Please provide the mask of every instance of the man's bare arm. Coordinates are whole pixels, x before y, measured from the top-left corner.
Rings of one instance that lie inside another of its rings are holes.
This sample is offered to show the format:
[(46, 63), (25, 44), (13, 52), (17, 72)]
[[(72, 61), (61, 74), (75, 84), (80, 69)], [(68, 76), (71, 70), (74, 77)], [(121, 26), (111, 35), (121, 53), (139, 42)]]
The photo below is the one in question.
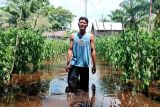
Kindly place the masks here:
[(73, 40), (74, 36), (73, 33), (70, 37), (70, 41), (69, 46), (67, 58), (67, 65), (71, 64), (70, 63), (70, 62), (72, 55), (73, 51), (72, 53), (73, 45)]
[[(91, 36), (90, 40), (91, 46), (91, 54), (93, 66), (92, 70), (93, 69), (92, 71), (92, 73), (95, 73), (96, 71), (96, 52), (94, 42), (94, 35), (92, 33)], [(95, 68), (95, 71), (93, 71), (94, 70)]]

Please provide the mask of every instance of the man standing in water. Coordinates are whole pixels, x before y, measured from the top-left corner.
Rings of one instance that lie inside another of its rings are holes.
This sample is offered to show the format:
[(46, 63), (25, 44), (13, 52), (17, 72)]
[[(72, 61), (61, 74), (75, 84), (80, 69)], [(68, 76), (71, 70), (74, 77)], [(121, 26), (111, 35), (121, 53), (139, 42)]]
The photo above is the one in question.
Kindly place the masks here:
[(95, 74), (96, 72), (96, 53), (94, 43), (94, 35), (89, 33), (86, 33), (86, 29), (88, 25), (88, 18), (84, 17), (80, 17), (79, 20), (78, 24), (79, 28), (79, 32), (75, 33), (70, 36), (70, 42), (68, 51), (67, 62), (66, 68), (65, 68), (68, 73), (68, 89), (65, 91), (75, 91), (71, 89), (78, 89), (76, 88), (86, 91), (88, 91), (89, 87), (89, 69), (90, 55), (92, 59), (92, 74)]

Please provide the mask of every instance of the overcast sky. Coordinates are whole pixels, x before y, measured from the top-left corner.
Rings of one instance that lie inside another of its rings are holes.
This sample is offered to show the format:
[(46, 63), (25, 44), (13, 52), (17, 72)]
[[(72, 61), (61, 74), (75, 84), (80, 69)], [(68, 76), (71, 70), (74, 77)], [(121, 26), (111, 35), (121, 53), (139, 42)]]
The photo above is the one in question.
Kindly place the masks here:
[[(87, 0), (87, 14), (88, 18), (101, 18), (103, 13), (104, 16), (108, 16), (106, 15), (109, 14), (111, 10), (114, 10), (119, 7), (119, 3), (123, 1), (124, 0)], [(53, 5), (57, 7), (58, 6), (60, 6), (64, 7), (64, 8), (69, 10), (78, 17), (80, 16), (84, 16), (85, 15), (84, 12), (85, 14), (84, 10), (85, 12), (84, 6), (85, 8), (84, 3), (85, 0), (50, 0), (50, 3)]]
[(8, 0), (0, 0), (0, 5), (2, 5)]
[[(110, 11), (119, 8), (119, 4), (124, 0), (87, 0), (87, 16), (89, 19), (90, 24), (89, 22), (90, 26), (91, 24), (95, 19), (98, 20), (102, 18), (102, 15), (103, 13), (103, 17), (107, 17), (108, 14), (110, 14)], [(84, 1), (86, 0), (50, 0), (50, 3), (56, 7), (61, 6), (66, 9), (70, 11), (75, 15), (77, 16), (74, 20), (72, 24), (72, 26), (74, 29), (78, 29), (77, 23), (80, 16), (84, 16), (85, 14), (85, 5)]]

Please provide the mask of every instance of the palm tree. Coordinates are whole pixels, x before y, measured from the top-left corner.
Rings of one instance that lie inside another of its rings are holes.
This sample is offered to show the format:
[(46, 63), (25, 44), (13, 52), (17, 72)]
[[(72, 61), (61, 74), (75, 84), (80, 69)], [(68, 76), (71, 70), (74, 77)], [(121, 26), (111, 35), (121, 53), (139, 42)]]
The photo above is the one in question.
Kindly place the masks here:
[(3, 11), (9, 13), (10, 15), (10, 17), (8, 17), (8, 23), (15, 25), (15, 26), (20, 25), (19, 22), (20, 24), (23, 20), (25, 22), (28, 17), (29, 17), (30, 13), (29, 11), (27, 2), (26, 1), (28, 0), (8, 0), (7, 2), (7, 6), (2, 9)]
[(8, 0), (7, 3), (6, 8), (5, 6), (2, 10), (5, 12), (9, 13), (10, 15), (10, 17), (8, 17), (8, 21), (9, 23), (14, 25), (17, 26), (18, 24), (19, 28), (22, 24), (23, 26), (21, 27), (25, 27), (27, 23), (25, 22), (29, 19), (35, 15), (32, 14), (37, 14), (41, 15), (41, 12), (43, 8), (45, 5), (49, 5), (49, 1), (47, 0)]
[[(48, 13), (47, 10), (47, 9), (49, 5), (49, 1), (47, 0), (30, 0), (29, 5), (29, 9), (32, 14), (31, 13), (30, 20), (31, 18), (30, 22), (33, 18), (34, 19), (33, 22), (33, 28), (35, 28), (37, 24), (37, 21), (40, 19), (48, 20), (44, 17), (46, 17)], [(47, 25), (50, 23), (46, 24)]]
[(142, 24), (144, 20), (147, 21), (149, 10), (149, 4), (148, 0), (123, 0), (125, 1), (121, 2), (120, 6), (121, 8), (111, 12), (111, 14), (109, 15), (111, 19), (111, 20), (116, 21), (122, 22), (124, 28), (129, 27), (131, 27), (137, 30), (140, 27), (144, 25)]

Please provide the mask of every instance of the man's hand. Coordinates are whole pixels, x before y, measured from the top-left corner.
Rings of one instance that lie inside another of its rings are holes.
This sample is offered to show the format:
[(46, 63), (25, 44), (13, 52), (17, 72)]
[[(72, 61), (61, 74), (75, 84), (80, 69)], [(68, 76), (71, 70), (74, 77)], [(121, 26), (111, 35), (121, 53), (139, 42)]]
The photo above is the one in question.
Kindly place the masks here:
[(71, 65), (69, 63), (65, 68), (66, 72), (69, 72), (71, 67)]
[(93, 66), (92, 69), (92, 74), (95, 74), (96, 72), (96, 66)]

